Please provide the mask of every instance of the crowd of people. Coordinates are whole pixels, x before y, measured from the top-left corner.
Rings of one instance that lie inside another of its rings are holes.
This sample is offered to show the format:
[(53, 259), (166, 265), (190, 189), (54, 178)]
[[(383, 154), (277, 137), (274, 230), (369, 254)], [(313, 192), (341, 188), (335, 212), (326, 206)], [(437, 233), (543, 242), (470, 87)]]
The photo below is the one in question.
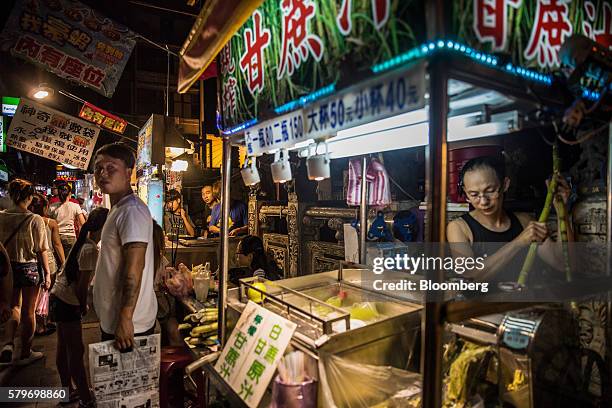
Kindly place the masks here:
[[(166, 234), (152, 218), (148, 208), (133, 191), (130, 182), (135, 164), (134, 152), (125, 145), (114, 143), (101, 147), (94, 156), (94, 175), (97, 186), (110, 198), (111, 210), (100, 207), (87, 214), (71, 196), (72, 191), (68, 184), (60, 183), (54, 186), (51, 199), (36, 191), (32, 183), (23, 179), (13, 179), (8, 186), (9, 206), (0, 213), (0, 322), (4, 327), (0, 353), (0, 366), (14, 365), (24, 366), (44, 357), (42, 352), (31, 350), (34, 334), (50, 334), (56, 331), (57, 345), (56, 367), (63, 387), (69, 388), (71, 403), (78, 400), (81, 407), (95, 406), (84, 363), (85, 348), (82, 332), (82, 319), (88, 312), (88, 295), (93, 292), (93, 306), (99, 322), (101, 341), (112, 340), (119, 350), (128, 351), (133, 347), (135, 337), (152, 334), (159, 320), (163, 344), (176, 345), (181, 344), (173, 299), (164, 288), (164, 271), (169, 262), (164, 258)], [(245, 269), (241, 274), (277, 278), (276, 269), (267, 261), (260, 237), (245, 236), (237, 249), (237, 263)], [(171, 191), (167, 193), (166, 233), (184, 233), (194, 235), (193, 223), (182, 207), (180, 192)], [(220, 198), (218, 185), (202, 188), (203, 201), (212, 209), (206, 234), (213, 236), (220, 233)], [(230, 208), (231, 235), (245, 234), (246, 206), (234, 201)], [(42, 299), (48, 299), (48, 318), (37, 320), (35, 310)]]

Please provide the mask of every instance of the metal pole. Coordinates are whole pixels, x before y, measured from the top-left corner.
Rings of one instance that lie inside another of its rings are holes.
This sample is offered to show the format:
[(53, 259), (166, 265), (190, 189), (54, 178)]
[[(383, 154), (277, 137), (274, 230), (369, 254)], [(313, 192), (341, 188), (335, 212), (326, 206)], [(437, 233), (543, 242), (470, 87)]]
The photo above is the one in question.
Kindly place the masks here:
[(221, 209), (221, 252), (219, 286), (219, 296), (218, 300), (219, 316), (218, 337), (222, 347), (226, 342), (226, 316), (228, 285), (229, 263), (229, 227), (228, 223), (230, 210), (231, 154), (231, 142), (229, 138), (223, 138), (222, 173), (221, 172), (222, 183), (221, 196), (222, 194)]
[[(447, 79), (442, 60), (438, 57), (433, 57), (430, 63), (428, 75), (430, 87), (429, 114), (429, 141), (426, 151), (426, 193), (428, 209), (426, 233), (429, 238), (430, 248), (433, 256), (444, 256), (442, 245), (445, 238), (446, 210), (447, 164), (446, 159), (447, 149), (446, 142), (448, 105), (447, 98)], [(442, 345), (443, 327), (442, 300), (431, 293), (426, 293), (425, 311), (422, 322), (422, 360), (423, 388), (422, 392), (423, 408), (439, 408), (442, 404)], [(439, 282), (443, 280), (443, 271), (427, 271), (426, 275), (427, 279)]]
[(368, 203), (367, 196), (367, 184), (366, 180), (368, 159), (365, 155), (362, 160), (361, 188), (360, 207), (360, 239), (359, 243), (360, 253), (360, 264), (365, 265), (366, 263), (366, 257), (367, 247), (366, 243), (367, 235), (367, 209)]
[(204, 123), (204, 82), (201, 78), (199, 81), (199, 102), (200, 108), (199, 112), (200, 146), (199, 153), (200, 157), (201, 167), (211, 167), (211, 163), (207, 163), (206, 152), (207, 148), (206, 139), (206, 133)]
[[(607, 276), (612, 277), (612, 123), (609, 128), (607, 175), (607, 234), (606, 238), (607, 250)], [(607, 336), (606, 341), (606, 354), (605, 358), (608, 371), (608, 379), (612, 379), (612, 292), (609, 290), (607, 297), (607, 323), (606, 332)], [(605, 385), (603, 392), (604, 401), (612, 402), (612, 385), (610, 382)]]
[(165, 116), (169, 116), (169, 85), (170, 65), (170, 52), (167, 45), (166, 44), (167, 56), (167, 68), (166, 89), (166, 95), (165, 93), (166, 98), (165, 102), (166, 102), (165, 112)]

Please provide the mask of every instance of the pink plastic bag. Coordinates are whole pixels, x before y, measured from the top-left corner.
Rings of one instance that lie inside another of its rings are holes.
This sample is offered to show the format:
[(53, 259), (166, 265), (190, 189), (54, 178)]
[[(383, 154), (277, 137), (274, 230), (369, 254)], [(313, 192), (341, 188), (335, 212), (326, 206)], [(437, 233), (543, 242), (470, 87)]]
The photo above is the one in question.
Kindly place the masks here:
[(36, 311), (35, 310), (36, 315), (44, 317), (48, 316), (49, 308), (49, 291), (45, 289), (42, 289), (37, 300)]

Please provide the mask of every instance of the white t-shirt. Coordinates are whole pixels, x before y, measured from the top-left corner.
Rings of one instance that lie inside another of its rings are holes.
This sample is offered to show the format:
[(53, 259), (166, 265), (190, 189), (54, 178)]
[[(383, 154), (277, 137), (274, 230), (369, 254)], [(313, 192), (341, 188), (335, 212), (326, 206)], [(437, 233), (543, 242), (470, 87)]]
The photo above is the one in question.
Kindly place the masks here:
[(49, 206), (49, 215), (56, 220), (59, 226), (59, 234), (65, 236), (71, 236), (76, 237), (74, 221), (77, 216), (84, 213), (80, 206), (72, 202), (68, 201), (64, 203), (55, 203)]
[[(55, 282), (51, 291), (51, 293), (67, 304), (79, 306), (79, 300), (76, 294), (76, 281), (69, 283), (63, 267), (61, 268), (57, 275)], [(88, 238), (80, 250), (78, 257), (78, 261), (79, 271), (94, 271), (99, 253), (96, 242)]]
[(135, 194), (130, 194), (122, 199), (111, 208), (102, 231), (101, 240), (101, 247), (96, 268), (94, 290), (94, 307), (99, 318), (102, 331), (114, 335), (118, 321), (122, 297), (123, 284), (120, 277), (124, 274), (119, 270), (123, 263), (121, 250), (123, 245), (135, 242), (147, 242), (146, 256), (140, 289), (133, 317), (134, 333), (142, 333), (152, 328), (155, 323), (157, 311), (157, 302), (153, 286), (155, 274), (154, 267), (154, 251), (152, 218), (148, 208)]

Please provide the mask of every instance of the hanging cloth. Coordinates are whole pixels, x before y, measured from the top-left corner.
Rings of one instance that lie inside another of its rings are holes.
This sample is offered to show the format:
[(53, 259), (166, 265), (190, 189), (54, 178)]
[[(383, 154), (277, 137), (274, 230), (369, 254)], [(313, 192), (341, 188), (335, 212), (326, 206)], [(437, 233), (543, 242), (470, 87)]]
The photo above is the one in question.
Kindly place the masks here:
[[(366, 182), (369, 183), (368, 188), (368, 205), (376, 207), (383, 207), (391, 203), (391, 197), (389, 177), (385, 168), (379, 160), (375, 159), (371, 159), (366, 172)], [(349, 161), (348, 183), (347, 194), (347, 204), (354, 206), (360, 205), (361, 191), (361, 177), (362, 169), (361, 165), (362, 159), (357, 158)]]

